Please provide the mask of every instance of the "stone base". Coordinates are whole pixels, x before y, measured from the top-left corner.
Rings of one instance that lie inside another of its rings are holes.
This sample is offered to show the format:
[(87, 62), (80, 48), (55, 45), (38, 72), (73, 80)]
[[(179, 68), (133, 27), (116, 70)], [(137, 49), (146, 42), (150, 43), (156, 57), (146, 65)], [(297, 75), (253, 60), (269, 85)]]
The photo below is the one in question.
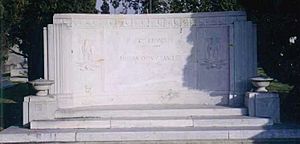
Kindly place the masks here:
[(244, 108), (233, 108), (221, 106), (212, 106), (190, 105), (120, 105), (113, 106), (105, 106), (89, 107), (65, 109), (58, 109), (55, 113), (55, 119), (42, 119), (32, 120), (30, 123), (30, 129), (60, 129), (83, 128), (109, 128), (107, 129), (116, 128), (155, 128), (160, 127), (164, 128), (171, 127), (228, 127), (251, 126), (261, 126), (273, 124), (272, 120), (264, 118), (253, 118), (253, 117), (242, 116), (247, 114), (247, 110)]
[(15, 127), (11, 127), (1, 132), (0, 133), (0, 143), (21, 143), (19, 142), (36, 143), (46, 142), (53, 143), (67, 143), (65, 142), (74, 143), (97, 142), (110, 142), (117, 143), (115, 142), (130, 143), (135, 141), (139, 141), (139, 143), (146, 143), (150, 141), (176, 141), (176, 143), (187, 143), (190, 141), (198, 142), (204, 140), (214, 140), (212, 141), (221, 140), (219, 143), (225, 144), (223, 143), (229, 140), (251, 140), (255, 141), (280, 139), (300, 139), (300, 129), (294, 126), (290, 126), (288, 127), (275, 126), (266, 128), (260, 127), (246, 127), (224, 128), (150, 128), (122, 129), (65, 129), (43, 130), (33, 130)]
[(57, 110), (56, 97), (51, 95), (47, 95), (49, 96), (28, 96), (24, 98), (23, 107), (23, 125), (25, 125), (29, 123), (34, 120), (45, 120), (45, 119), (49, 120), (54, 119), (55, 111)]
[(280, 123), (280, 104), (279, 95), (276, 93), (257, 92), (247, 92), (246, 94), (245, 101), (245, 105), (248, 109), (249, 116), (258, 117), (271, 118), (274, 122), (275, 123)]
[(161, 127), (159, 128), (186, 127), (192, 127), (196, 128), (203, 127), (246, 127), (267, 126), (273, 124), (272, 120), (265, 118), (258, 118), (243, 116), (201, 116), (193, 116), (189, 117), (129, 117), (107, 118), (78, 118), (66, 119), (44, 120), (38, 120), (30, 122), (30, 129), (61, 129), (84, 128), (105, 128), (109, 129), (122, 128), (154, 128)]
[(200, 116), (220, 116), (247, 115), (247, 109), (243, 108), (234, 108), (222, 106), (216, 106), (194, 105), (111, 105), (109, 106), (83, 107), (79, 108), (58, 109), (55, 113), (55, 118), (66, 118), (95, 117), (107, 118), (116, 117), (179, 117)]
[[(292, 127), (278, 127), (274, 126), (272, 120), (265, 118), (257, 118), (242, 116), (246, 114), (246, 108), (233, 108), (217, 106), (210, 107), (198, 106), (177, 106), (172, 105), (167, 106), (148, 105), (139, 108), (135, 106), (126, 106), (127, 110), (122, 106), (116, 106), (99, 109), (99, 107), (89, 108), (65, 109), (58, 110), (54, 119), (34, 120), (30, 121), (31, 129), (12, 127), (0, 132), (0, 143), (18, 143), (22, 142), (33, 143), (83, 143), (92, 142), (130, 143), (132, 142), (147, 143), (173, 142), (184, 143), (207, 141), (213, 141), (224, 144), (224, 141), (248, 140), (275, 139), (300, 139), (300, 128)], [(58, 117), (63, 115), (67, 117)], [(95, 114), (93, 118), (91, 114)]]

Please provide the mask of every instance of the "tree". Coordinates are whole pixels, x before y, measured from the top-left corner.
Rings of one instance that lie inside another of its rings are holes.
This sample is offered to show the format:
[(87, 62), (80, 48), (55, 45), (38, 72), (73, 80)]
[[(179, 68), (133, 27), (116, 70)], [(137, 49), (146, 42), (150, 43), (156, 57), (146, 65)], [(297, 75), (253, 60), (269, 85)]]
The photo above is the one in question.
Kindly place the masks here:
[[(5, 60), (5, 54), (2, 52), (4, 51), (2, 43), (3, 39), (3, 22), (4, 8), (2, 2), (2, 0), (0, 0), (0, 68), (1, 70), (2, 69), (2, 65), (4, 60)], [(0, 73), (1, 75), (2, 73), (2, 72), (0, 69)]]
[(7, 55), (8, 51), (27, 57), (26, 53), (25, 55), (17, 52), (12, 49), (11, 49), (14, 44), (18, 43), (17, 41), (21, 40), (19, 38), (15, 38), (13, 37), (18, 26), (19, 21), (20, 23), (22, 13), (24, 10), (25, 5), (26, 7), (27, 2), (24, 0), (14, 1), (6, 0), (2, 0), (0, 1), (1, 21), (1, 62), (3, 62), (7, 59)]
[[(221, 11), (228, 11), (237, 10), (241, 9), (241, 5), (235, 0), (111, 0), (109, 1), (115, 9), (119, 7), (123, 7), (123, 9), (133, 9), (137, 12), (139, 10), (143, 13), (174, 13), (195, 12), (200, 12)], [(103, 1), (107, 2), (107, 0)], [(104, 4), (107, 5), (107, 3)]]
[(289, 1), (281, 0), (257, 0), (247, 1), (245, 0), (241, 2), (246, 9), (249, 18), (257, 23), (258, 35), (258, 58), (259, 66), (263, 68), (269, 76), (275, 78), (281, 82), (283, 82), (293, 86), (293, 88), (288, 97), (286, 103), (288, 103), (289, 109), (289, 113), (296, 114), (292, 117), (298, 116), (296, 117), (300, 118), (300, 113), (298, 108), (297, 110), (297, 105), (300, 104), (300, 99), (299, 95), (300, 91), (300, 45), (299, 41), (300, 35), (300, 14), (300, 1), (296, 0), (287, 0)]
[(37, 0), (1, 0), (2, 4), (4, 8), (4, 15), (3, 20), (5, 24), (4, 31), (4, 38), (3, 40), (5, 44), (4, 48), (9, 49), (13, 45), (18, 45), (20, 49), (24, 54), (24, 56), (28, 56), (29, 68), (29, 78), (30, 80), (38, 78), (43, 76), (43, 46), (42, 33), (43, 27), (48, 24), (52, 23), (52, 18), (55, 13), (95, 13), (95, 0), (43, 0), (45, 1)]

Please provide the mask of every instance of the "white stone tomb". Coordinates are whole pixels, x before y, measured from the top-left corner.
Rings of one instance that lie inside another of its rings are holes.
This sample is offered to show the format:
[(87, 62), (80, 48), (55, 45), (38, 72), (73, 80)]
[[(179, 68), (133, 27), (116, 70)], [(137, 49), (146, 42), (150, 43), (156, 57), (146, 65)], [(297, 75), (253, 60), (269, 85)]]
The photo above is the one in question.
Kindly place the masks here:
[[(44, 28), (45, 79), (55, 80), (48, 96), (31, 96), (25, 97), (23, 107), (23, 125), (29, 124), (29, 129), (11, 127), (0, 133), (0, 142), (50, 142), (54, 143), (65, 142), (75, 143), (98, 142), (106, 142), (143, 143), (147, 141), (157, 143), (169, 143), (173, 141), (180, 143), (200, 142), (204, 140), (222, 142), (249, 139), (255, 140), (279, 138), (287, 139), (292, 138), (300, 138), (300, 129), (282, 128), (271, 127), (276, 120), (273, 116), (261, 118), (247, 116), (247, 108), (243, 108), (245, 92), (250, 89), (249, 78), (256, 76), (256, 32), (255, 25), (247, 21), (245, 12), (218, 12), (189, 14), (109, 15), (85, 14), (54, 14), (53, 23)], [(253, 108), (252, 103), (247, 103), (249, 110)]]
[(46, 78), (54, 80), (55, 83), (50, 94), (57, 94), (58, 108), (67, 108), (110, 105), (146, 105), (150, 104), (159, 105), (179, 104), (186, 105), (190, 104), (205, 105), (222, 105), (241, 106), (243, 101), (243, 95), (249, 87), (248, 79), (256, 74), (256, 42), (255, 26), (250, 22), (246, 21), (246, 16), (244, 12), (215, 12), (217, 13), (181, 14), (159, 14), (137, 15), (102, 15), (80, 14), (55, 14), (52, 24), (48, 25), (46, 45), (48, 53), (48, 59), (44, 65), (47, 69)]

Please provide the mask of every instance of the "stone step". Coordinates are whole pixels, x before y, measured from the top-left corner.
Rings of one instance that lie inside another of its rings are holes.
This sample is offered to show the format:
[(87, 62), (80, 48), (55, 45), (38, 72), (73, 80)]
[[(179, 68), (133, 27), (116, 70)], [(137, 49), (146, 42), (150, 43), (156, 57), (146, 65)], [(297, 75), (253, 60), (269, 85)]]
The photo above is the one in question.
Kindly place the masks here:
[(190, 105), (137, 105), (131, 106), (125, 105), (127, 106), (113, 106), (91, 107), (77, 108), (63, 109), (59, 109), (55, 114), (55, 118), (69, 118), (92, 117), (99, 117), (103, 118), (118, 117), (179, 117), (200, 116), (210, 116), (243, 115), (247, 114), (247, 108), (235, 108), (220, 106), (212, 106)]
[[(281, 127), (272, 126), (270, 127), (229, 127), (193, 128), (189, 127), (183, 128), (135, 128), (125, 129), (127, 128), (119, 129), (57, 129), (35, 130), (15, 127), (11, 127), (0, 132), (0, 143), (15, 143), (26, 142), (35, 143), (50, 142), (54, 143), (57, 142), (61, 143), (66, 142), (72, 143), (95, 142), (125, 143), (131, 144), (136, 140), (138, 144), (147, 142), (158, 143), (165, 143), (163, 144), (172, 143), (201, 143), (202, 140), (219, 140), (215, 143), (224, 143), (229, 140), (238, 140), (239, 143), (243, 143), (239, 140), (252, 140), (257, 143), (260, 140), (272, 140), (277, 139), (292, 140), (294, 144), (296, 139), (300, 139), (300, 126)], [(288, 142), (286, 141), (282, 143)]]
[(170, 127), (246, 127), (261, 126), (272, 125), (273, 123), (272, 121), (266, 118), (258, 118), (243, 116), (206, 116), (198, 117), (192, 116), (194, 117), (144, 117), (146, 118), (141, 117), (133, 118), (135, 117), (113, 118), (78, 118), (66, 119), (44, 120), (38, 120), (30, 122), (30, 129), (62, 129), (85, 128), (106, 128), (110, 129), (117, 128), (148, 128), (163, 127), (161, 128)]

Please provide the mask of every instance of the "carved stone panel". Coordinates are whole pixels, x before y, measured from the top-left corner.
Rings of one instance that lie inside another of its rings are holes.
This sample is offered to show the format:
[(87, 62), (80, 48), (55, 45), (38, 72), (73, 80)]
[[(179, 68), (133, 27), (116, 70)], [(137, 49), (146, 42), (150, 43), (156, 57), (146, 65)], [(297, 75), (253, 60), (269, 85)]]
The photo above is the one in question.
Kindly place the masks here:
[(73, 75), (73, 92), (78, 95), (87, 96), (94, 96), (100, 93), (103, 89), (104, 85), (103, 86), (104, 76), (104, 64), (105, 62), (103, 50), (103, 30), (87, 29), (79, 29), (73, 31), (73, 46), (70, 50), (72, 57), (72, 68), (73, 70), (71, 74)]
[[(54, 77), (57, 75), (63, 75), (63, 81), (67, 81), (71, 90), (66, 92), (63, 88), (64, 84), (62, 80), (58, 80), (56, 87), (61, 87), (61, 93), (68, 96), (70, 107), (102, 105), (159, 104), (193, 104), (216, 105), (227, 105), (231, 99), (229, 96), (235, 96), (236, 88), (241, 85), (234, 80), (239, 79), (239, 75), (247, 69), (253, 71), (253, 63), (250, 68), (241, 67), (236, 61), (242, 61), (246, 63), (254, 61), (254, 56), (244, 54), (240, 45), (236, 45), (236, 36), (240, 35), (244, 42), (249, 45), (249, 49), (255, 48), (247, 38), (242, 36), (246, 34), (234, 30), (233, 26), (235, 21), (246, 21), (245, 13), (241, 12), (217, 12), (215, 13), (184, 14), (150, 15), (95, 15), (73, 14), (62, 14), (54, 16), (55, 31), (53, 44), (57, 47), (48, 55), (55, 55), (57, 58), (49, 68), (64, 62), (65, 67), (63, 72), (58, 68), (53, 71), (49, 70), (49, 74)], [(67, 39), (61, 35), (60, 25), (64, 25), (63, 29), (68, 29), (64, 35), (68, 37)], [(58, 55), (53, 52), (57, 52), (63, 49), (64, 51)], [(242, 52), (243, 56), (236, 57)], [(237, 99), (242, 99), (239, 94)]]
[(198, 44), (195, 45), (196, 49), (195, 53), (197, 54), (197, 71), (198, 69), (197, 78), (197, 89), (212, 91), (210, 90), (216, 91), (229, 92), (229, 81), (230, 83), (229, 74), (229, 63), (230, 65), (229, 58), (229, 27), (223, 26), (220, 27), (198, 28), (197, 33), (197, 40)]
[[(146, 30), (136, 29), (131, 29), (129, 30), (115, 31), (107, 38), (109, 38), (108, 42), (114, 39), (119, 35), (122, 35), (115, 44), (110, 45), (108, 44), (105, 46), (110, 47), (107, 51), (107, 60), (111, 64), (107, 65), (106, 74), (107, 80), (105, 85), (107, 89), (111, 89), (117, 91), (162, 91), (172, 89), (183, 89), (183, 71), (186, 60), (190, 53), (192, 47), (192, 43), (190, 44), (186, 43), (186, 38), (190, 32), (190, 30), (186, 29), (184, 34), (177, 29), (159, 29), (161, 30), (153, 29)], [(174, 37), (174, 35), (181, 36), (179, 37)], [(181, 45), (181, 41), (183, 41)]]

